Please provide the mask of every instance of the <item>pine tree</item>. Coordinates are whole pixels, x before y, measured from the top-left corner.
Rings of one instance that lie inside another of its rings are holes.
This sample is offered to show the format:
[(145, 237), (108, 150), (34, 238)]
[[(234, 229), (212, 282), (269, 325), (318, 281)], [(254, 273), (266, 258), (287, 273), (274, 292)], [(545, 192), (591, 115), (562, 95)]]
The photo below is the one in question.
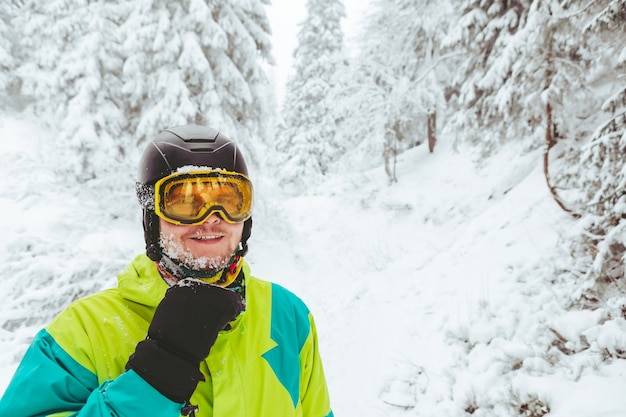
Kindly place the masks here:
[(4, 92), (4, 96), (9, 96), (13, 81), (12, 72), (13, 74), (13, 67), (15, 64), (12, 48), (14, 43), (13, 34), (9, 27), (14, 11), (10, 2), (5, 2), (0, 4), (0, 92)]
[(307, 17), (300, 27), (297, 47), (294, 53), (294, 62), (295, 74), (287, 83), (285, 97), (282, 108), (282, 121), (277, 130), (277, 149), (283, 156), (281, 163), (284, 181), (307, 181), (313, 177), (325, 174), (329, 169), (330, 164), (341, 154), (343, 148), (337, 137), (337, 129), (333, 105), (328, 96), (334, 87), (333, 78), (341, 62), (344, 45), (341, 21), (345, 16), (344, 4), (339, 0), (308, 0), (306, 5)]
[[(228, 1), (184, 0), (171, 1), (153, 0), (51, 0), (45, 2), (22, 0), (14, 26), (20, 28), (16, 72), (22, 85), (21, 93), (34, 97), (32, 109), (44, 122), (61, 132), (53, 151), (63, 163), (57, 164), (66, 172), (73, 173), (79, 181), (85, 181), (119, 169), (135, 159), (143, 141), (168, 126), (186, 123), (207, 124), (221, 129), (247, 147), (264, 134), (268, 83), (258, 60), (270, 60), (269, 25), (263, 8), (268, 0), (254, 0), (232, 4)], [(92, 156), (96, 153), (108, 155), (107, 166), (96, 166)]]
[(460, 74), (455, 83), (460, 111), (449, 129), (463, 133), (459, 138), (480, 144), (485, 154), (492, 153), (502, 142), (526, 140), (531, 147), (542, 145), (547, 139), (549, 148), (560, 137), (576, 136), (577, 126), (570, 124), (578, 117), (585, 117), (573, 103), (594, 100), (584, 83), (584, 75), (593, 59), (582, 32), (583, 6), (575, 2), (543, 1), (485, 1), (469, 0), (463, 6), (463, 14), (457, 31), (449, 35), (446, 41), (447, 46), (462, 51), (466, 59), (462, 62)]
[[(16, 71), (21, 83), (21, 94), (32, 97), (31, 110), (45, 123), (59, 132), (59, 139), (50, 145), (50, 155), (59, 159), (57, 166), (64, 173), (73, 173), (79, 181), (85, 181), (110, 168), (117, 169), (122, 160), (124, 149), (118, 141), (126, 124), (120, 78), (122, 61), (118, 25), (126, 10), (123, 3), (108, 1), (93, 1), (51, 0), (46, 2), (26, 1), (19, 7), (14, 27), (20, 29), (16, 60), (20, 61)], [(96, 167), (90, 156), (97, 152), (108, 155), (110, 164)]]
[(445, 81), (449, 77), (448, 58), (441, 55), (439, 45), (452, 13), (448, 2), (427, 2), (412, 0), (395, 0), (391, 3), (381, 0), (372, 3), (373, 11), (368, 15), (357, 54), (343, 74), (341, 90), (336, 92), (334, 100), (338, 105), (346, 144), (357, 148), (356, 154), (348, 157), (353, 158), (360, 156), (375, 162), (381, 160), (371, 155), (381, 156), (384, 161), (386, 169), (391, 181), (395, 181), (394, 163), (396, 155), (427, 140), (432, 151), (436, 142), (437, 114), (445, 111)]
[[(512, 74), (506, 67), (515, 62), (515, 46), (511, 45), (506, 62), (499, 62), (503, 49), (507, 47), (512, 36), (524, 26), (530, 6), (527, 1), (510, 1), (491, 0), (487, 1), (468, 0), (456, 2), (462, 16), (443, 42), (446, 49), (460, 51), (463, 58), (459, 63), (456, 79), (451, 84), (451, 104), (458, 106), (459, 110), (451, 120), (450, 130), (458, 132), (457, 140), (469, 140), (473, 143), (490, 138), (485, 128), (490, 125), (489, 117), (492, 113), (490, 104), (493, 100), (494, 90)], [(494, 68), (488, 78), (487, 73), (490, 68)]]
[(195, 0), (163, 1), (143, 0), (138, 2), (121, 28), (125, 38), (124, 51), (126, 58), (123, 69), (124, 92), (130, 104), (130, 128), (141, 142), (165, 127), (185, 123), (192, 123), (213, 126), (222, 130), (245, 147), (253, 147), (253, 139), (263, 135), (265, 119), (268, 111), (265, 98), (269, 93), (267, 89), (268, 82), (259, 62), (259, 57), (271, 62), (268, 21), (263, 8), (267, 0), (253, 0), (245, 2)]
[(613, 296), (622, 296), (626, 291), (626, 287), (622, 282), (625, 273), (624, 260), (626, 253), (626, 174), (624, 167), (626, 160), (626, 46), (626, 0), (604, 1), (600, 10), (592, 9), (586, 12), (588, 22), (584, 27), (585, 33), (592, 38), (594, 50), (601, 51), (596, 56), (589, 81), (606, 98), (602, 104), (598, 127), (590, 135), (589, 142), (582, 147), (571, 169), (579, 173), (569, 181), (580, 191), (578, 205), (583, 216), (584, 233), (571, 244), (574, 257), (573, 265), (585, 279), (585, 291), (582, 301), (587, 304), (596, 300), (606, 300)]

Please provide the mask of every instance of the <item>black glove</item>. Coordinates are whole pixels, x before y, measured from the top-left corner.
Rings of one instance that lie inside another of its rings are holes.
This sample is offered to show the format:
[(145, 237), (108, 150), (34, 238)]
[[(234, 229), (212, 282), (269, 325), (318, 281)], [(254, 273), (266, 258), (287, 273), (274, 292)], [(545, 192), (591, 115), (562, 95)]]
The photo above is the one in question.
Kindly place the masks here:
[(168, 289), (163, 299), (157, 307), (148, 331), (147, 338), (139, 343), (127, 362), (126, 369), (132, 369), (151, 385), (164, 395), (175, 402), (184, 403), (189, 400), (199, 381), (203, 380), (203, 376), (199, 370), (200, 363), (206, 358), (220, 331), (244, 309), (244, 300), (239, 293), (195, 280), (185, 279)]

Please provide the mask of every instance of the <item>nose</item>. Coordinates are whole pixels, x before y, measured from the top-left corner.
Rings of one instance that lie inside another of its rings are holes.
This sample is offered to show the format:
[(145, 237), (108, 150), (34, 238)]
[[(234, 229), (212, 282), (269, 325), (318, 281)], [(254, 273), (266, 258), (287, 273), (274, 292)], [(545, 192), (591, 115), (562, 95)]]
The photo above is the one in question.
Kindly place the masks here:
[(223, 219), (219, 213), (215, 212), (208, 217), (204, 223), (207, 224), (217, 224), (222, 222), (224, 220)]

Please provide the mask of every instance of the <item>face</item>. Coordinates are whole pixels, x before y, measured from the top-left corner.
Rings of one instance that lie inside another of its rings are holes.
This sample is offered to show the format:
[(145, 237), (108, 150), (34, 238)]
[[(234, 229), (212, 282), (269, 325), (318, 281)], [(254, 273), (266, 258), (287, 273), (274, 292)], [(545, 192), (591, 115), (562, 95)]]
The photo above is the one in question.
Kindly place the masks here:
[(178, 261), (188, 268), (197, 271), (216, 271), (225, 268), (238, 246), (242, 236), (244, 222), (232, 224), (225, 221), (216, 214), (212, 214), (202, 225), (175, 225), (160, 218), (160, 241), (163, 253), (170, 258)]

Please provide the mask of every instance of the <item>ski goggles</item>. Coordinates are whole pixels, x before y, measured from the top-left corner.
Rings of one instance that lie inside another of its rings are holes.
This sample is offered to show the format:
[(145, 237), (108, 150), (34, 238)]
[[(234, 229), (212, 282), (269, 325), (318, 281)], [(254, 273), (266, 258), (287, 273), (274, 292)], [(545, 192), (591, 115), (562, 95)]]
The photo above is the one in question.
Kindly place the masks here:
[(207, 170), (172, 174), (159, 180), (155, 184), (155, 212), (162, 219), (171, 223), (182, 225), (200, 225), (212, 214), (219, 214), (227, 223), (237, 223), (245, 221), (251, 217), (253, 205), (253, 188), (249, 179), (243, 174), (227, 171)]

